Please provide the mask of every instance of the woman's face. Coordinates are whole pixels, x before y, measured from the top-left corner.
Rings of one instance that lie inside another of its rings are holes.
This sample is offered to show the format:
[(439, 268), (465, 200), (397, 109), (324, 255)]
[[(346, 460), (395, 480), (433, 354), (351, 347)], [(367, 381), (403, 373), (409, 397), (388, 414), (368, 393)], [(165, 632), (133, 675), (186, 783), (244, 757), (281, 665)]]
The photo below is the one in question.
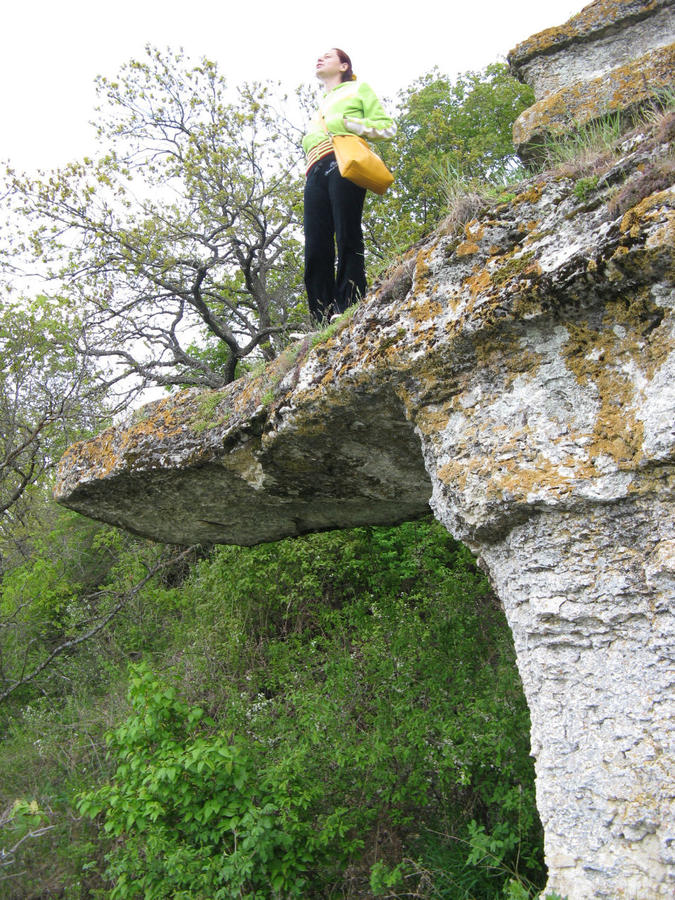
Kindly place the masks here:
[(342, 63), (335, 49), (331, 49), (318, 57), (316, 65), (316, 76), (322, 80), (334, 77), (341, 74), (346, 71), (348, 67), (346, 63)]

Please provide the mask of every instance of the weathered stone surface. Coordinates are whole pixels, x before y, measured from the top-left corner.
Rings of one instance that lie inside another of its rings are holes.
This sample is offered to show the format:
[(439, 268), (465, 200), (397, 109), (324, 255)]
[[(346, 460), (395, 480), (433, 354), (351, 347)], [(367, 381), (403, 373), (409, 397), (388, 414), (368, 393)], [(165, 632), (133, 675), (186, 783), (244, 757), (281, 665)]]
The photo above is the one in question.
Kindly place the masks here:
[(514, 124), (513, 131), (514, 142), (521, 156), (525, 158), (536, 155), (537, 150), (544, 145), (547, 138), (559, 136), (568, 132), (573, 128), (585, 125), (601, 116), (618, 113), (630, 114), (655, 96), (656, 90), (669, 88), (672, 84), (675, 70), (675, 42), (668, 46), (650, 51), (638, 58), (605, 74), (561, 88), (553, 94), (546, 96), (523, 112)]
[(533, 88), (537, 100), (578, 82), (590, 79), (624, 65), (656, 48), (667, 46), (675, 39), (675, 6), (671, 0), (596, 0), (563, 25), (548, 29), (523, 41), (509, 53), (508, 60), (514, 74)]
[(558, 135), (611, 113), (630, 113), (663, 90), (673, 86), (675, 79), (675, 4), (670, 0), (596, 0), (563, 26), (547, 30), (524, 41), (508, 54), (511, 72), (534, 89), (536, 103), (521, 115), (514, 126), (514, 141), (522, 157), (532, 156), (549, 135)]
[(345, 321), (312, 348), (309, 340), (288, 351), (263, 374), (210, 394), (184, 393), (143, 410), (141, 418), (70, 449), (61, 464), (56, 497), (76, 510), (163, 540), (255, 542), (325, 527), (405, 519), (423, 512), (429, 499), (437, 517), (478, 554), (507, 610), (532, 719), (532, 752), (536, 759), (538, 807), (544, 824), (550, 888), (571, 899), (672, 897), (675, 880), (673, 789), (673, 680), (675, 556), (675, 327), (675, 187), (658, 190), (614, 218), (607, 208), (618, 179), (639, 179), (664, 149), (642, 147), (615, 166), (583, 202), (575, 198), (571, 179), (556, 177), (529, 181), (514, 199), (487, 211), (460, 230), (442, 230), (417, 251)]
[[(288, 364), (288, 357), (280, 357), (263, 377), (212, 394), (188, 391), (144, 408), (137, 423), (109, 429), (93, 442), (72, 448), (62, 462), (58, 494), (61, 501), (87, 514), (162, 541), (172, 543), (211, 542), (252, 544), (329, 528), (401, 522), (428, 512), (431, 485), (419, 451), (419, 443), (396, 395), (386, 383), (357, 386), (355, 395), (343, 398), (328, 386), (324, 396), (331, 401), (321, 407), (313, 405), (312, 394), (288, 411), (261, 404), (263, 395)], [(320, 347), (308, 361), (322, 355)], [(298, 443), (298, 428), (302, 429), (303, 439)], [(298, 377), (294, 369), (286, 378)]]

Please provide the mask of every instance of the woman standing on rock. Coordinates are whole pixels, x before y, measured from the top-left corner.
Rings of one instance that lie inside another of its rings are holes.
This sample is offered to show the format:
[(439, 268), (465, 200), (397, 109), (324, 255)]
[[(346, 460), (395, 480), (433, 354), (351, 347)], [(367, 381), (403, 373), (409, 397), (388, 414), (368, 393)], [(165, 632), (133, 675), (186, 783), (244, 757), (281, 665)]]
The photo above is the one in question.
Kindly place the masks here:
[[(316, 75), (322, 82), (326, 93), (303, 141), (307, 176), (304, 195), (305, 281), (311, 319), (318, 323), (344, 311), (366, 293), (366, 283), (361, 219), (366, 191), (340, 175), (330, 138), (331, 134), (353, 134), (372, 139), (392, 138), (396, 131), (396, 124), (385, 112), (373, 91), (366, 83), (356, 81), (349, 56), (340, 49), (332, 48), (317, 59)], [(337, 274), (335, 270), (335, 246), (337, 242)]]

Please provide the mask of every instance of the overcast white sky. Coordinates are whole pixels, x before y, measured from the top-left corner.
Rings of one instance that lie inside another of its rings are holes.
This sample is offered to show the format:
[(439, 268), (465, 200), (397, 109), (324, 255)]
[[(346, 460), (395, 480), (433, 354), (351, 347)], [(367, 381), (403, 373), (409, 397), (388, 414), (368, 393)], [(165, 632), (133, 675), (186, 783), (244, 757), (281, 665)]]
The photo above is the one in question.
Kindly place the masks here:
[(434, 66), (452, 76), (503, 58), (514, 45), (545, 28), (560, 25), (587, 5), (589, 0), (413, 0), (403, 3), (357, 0), (353, 3), (323, 3), (298, 0), (120, 0), (17, 0), (3, 5), (0, 45), (0, 93), (3, 120), (0, 127), (0, 160), (9, 160), (20, 169), (58, 166), (93, 150), (94, 78), (97, 74), (115, 75), (124, 61), (142, 56), (146, 42), (161, 47), (183, 48), (196, 62), (203, 55), (215, 60), (231, 84), (250, 79), (279, 78), (290, 90), (302, 83), (312, 83), (316, 55), (334, 45), (348, 51), (358, 76), (371, 83), (378, 94), (391, 96)]

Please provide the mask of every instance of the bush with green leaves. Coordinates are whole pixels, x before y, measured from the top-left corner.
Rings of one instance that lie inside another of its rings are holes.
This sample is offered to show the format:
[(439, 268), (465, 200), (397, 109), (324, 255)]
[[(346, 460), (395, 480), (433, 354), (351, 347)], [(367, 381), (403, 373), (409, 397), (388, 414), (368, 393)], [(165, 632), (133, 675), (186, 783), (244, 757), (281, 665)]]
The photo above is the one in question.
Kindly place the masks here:
[(145, 665), (134, 666), (129, 692), (134, 714), (108, 736), (110, 751), (117, 765), (110, 783), (79, 797), (79, 812), (92, 817), (103, 814), (105, 832), (116, 840), (109, 854), (106, 875), (114, 884), (109, 897), (160, 900), (171, 897), (211, 900), (234, 898), (302, 897), (305, 883), (304, 873), (321, 859), (331, 836), (326, 830), (316, 833), (303, 819), (292, 795), (288, 796), (280, 783), (261, 775), (250, 745), (218, 730), (200, 707), (190, 707), (178, 698), (175, 688), (163, 684)]
[[(510, 881), (532, 894), (543, 882), (542, 839), (534, 801), (534, 776), (528, 741), (529, 720), (504, 613), (470, 554), (435, 521), (423, 520), (393, 528), (366, 528), (320, 534), (251, 548), (217, 547), (180, 571), (166, 569), (135, 594), (107, 627), (6, 700), (0, 763), (7, 787), (1, 802), (32, 796), (50, 813), (51, 832), (20, 847), (10, 898), (48, 896), (60, 890), (71, 900), (99, 897), (273, 897), (377, 896), (416, 892), (421, 898), (504, 898)], [(85, 587), (132, 585), (161, 558), (162, 549), (92, 525), (79, 560), (68, 548), (84, 534), (69, 513), (44, 546), (63, 550), (63, 570), (54, 562), (26, 570), (36, 585), (67, 585), (73, 615)], [(63, 629), (57, 608), (46, 602), (49, 622)], [(125, 674), (128, 659), (144, 661)], [(17, 579), (6, 580), (6, 601)]]
[[(194, 601), (191, 624), (180, 621), (185, 643), (172, 676), (184, 699), (148, 670), (134, 670), (131, 693), (134, 714), (109, 739), (115, 774), (108, 785), (88, 795), (81, 810), (101, 817), (114, 840), (105, 875), (115, 897), (276, 896), (322, 897), (335, 890), (359, 897), (401, 879), (428, 897), (497, 898), (510, 878), (539, 885), (542, 879), (541, 831), (534, 803), (532, 763), (528, 755), (529, 720), (502, 611), (469, 553), (435, 522), (424, 521), (393, 528), (365, 528), (319, 535), (248, 549), (222, 546), (198, 565), (185, 588), (184, 610)], [(479, 850), (487, 844), (495, 850), (488, 859)]]

